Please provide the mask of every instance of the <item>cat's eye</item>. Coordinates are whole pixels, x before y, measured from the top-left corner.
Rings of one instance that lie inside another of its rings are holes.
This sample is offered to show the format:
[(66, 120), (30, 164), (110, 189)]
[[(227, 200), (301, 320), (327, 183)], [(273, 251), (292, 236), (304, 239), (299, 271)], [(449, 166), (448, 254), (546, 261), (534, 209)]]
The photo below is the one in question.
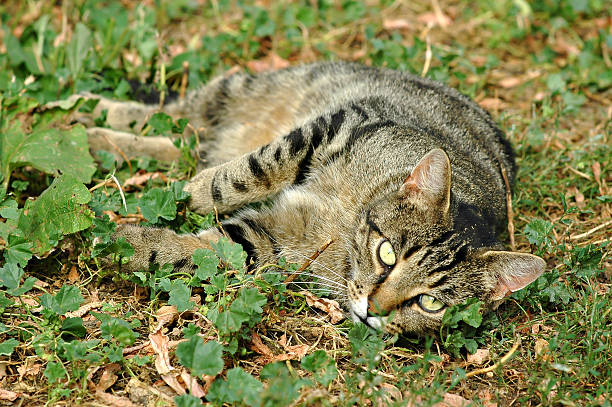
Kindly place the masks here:
[(394, 266), (396, 262), (396, 256), (393, 248), (391, 244), (388, 240), (384, 240), (379, 246), (378, 253), (379, 258), (381, 262), (387, 266)]
[(425, 294), (421, 294), (418, 299), (418, 305), (425, 311), (430, 313), (434, 313), (439, 311), (445, 307), (445, 304), (441, 301), (432, 296)]

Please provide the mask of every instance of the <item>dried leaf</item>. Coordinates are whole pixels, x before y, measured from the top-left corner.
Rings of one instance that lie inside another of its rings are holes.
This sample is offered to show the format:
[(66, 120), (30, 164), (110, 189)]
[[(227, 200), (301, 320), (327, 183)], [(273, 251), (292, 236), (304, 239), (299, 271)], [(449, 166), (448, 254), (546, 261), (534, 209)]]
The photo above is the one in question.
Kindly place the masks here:
[(340, 307), (337, 301), (324, 298), (318, 298), (313, 294), (307, 291), (301, 291), (300, 293), (304, 295), (306, 299), (308, 305), (312, 307), (317, 308), (327, 313), (330, 317), (330, 321), (333, 325), (345, 319), (345, 316)]
[(491, 110), (498, 110), (503, 109), (507, 106), (506, 105), (501, 99), (497, 98), (483, 98), (479, 103), (480, 106), (486, 109)]
[(466, 399), (461, 396), (455, 394), (447, 393), (444, 396), (443, 402), (439, 403), (434, 406), (439, 407), (463, 407), (468, 405), (472, 402)]
[(97, 391), (95, 394), (96, 398), (106, 404), (116, 407), (139, 407), (133, 403), (128, 399), (124, 397), (117, 396), (101, 391)]
[(541, 357), (545, 360), (547, 360), (551, 357), (548, 355), (549, 345), (547, 341), (541, 338), (538, 338), (535, 342), (534, 349), (536, 356)]
[(383, 28), (387, 30), (391, 30), (406, 29), (410, 28), (411, 26), (410, 22), (408, 20), (400, 18), (386, 18), (384, 19), (383, 20)]
[(156, 318), (158, 323), (154, 331), (158, 331), (163, 327), (177, 320), (179, 315), (176, 306), (172, 305), (167, 305), (159, 308), (156, 314)]
[(477, 349), (477, 351), (473, 354), (468, 354), (467, 357), (467, 362), (473, 364), (481, 365), (488, 361), (490, 357), (490, 351), (487, 349)]
[(91, 302), (83, 305), (78, 309), (75, 311), (71, 312), (67, 312), (65, 315), (70, 318), (76, 318), (74, 317), (80, 318), (87, 314), (90, 310), (100, 308), (103, 304), (103, 303), (99, 301), (94, 301), (96, 302)]
[(78, 272), (76, 266), (73, 265), (71, 268), (69, 273), (68, 274), (67, 279), (72, 283), (74, 283), (80, 280), (80, 277)]
[(123, 185), (124, 187), (131, 186), (145, 186), (150, 179), (155, 179), (160, 178), (165, 184), (168, 180), (166, 176), (160, 172), (156, 172), (150, 173), (151, 172), (146, 172), (141, 174), (137, 174), (131, 177), (124, 181)]
[(160, 375), (166, 374), (174, 370), (169, 361), (168, 344), (169, 340), (168, 336), (162, 333), (161, 330), (157, 330), (149, 335), (149, 339), (152, 347), (156, 355), (155, 364), (157, 370)]
[(107, 365), (104, 370), (97, 385), (95, 386), (97, 391), (103, 392), (115, 384), (118, 378), (115, 373), (121, 370), (121, 366), (116, 363), (112, 363)]
[(428, 25), (435, 26), (437, 25), (441, 27), (448, 27), (453, 21), (447, 16), (440, 12), (441, 13), (428, 12), (430, 13), (425, 13), (419, 16), (418, 16), (417, 20), (422, 23)]
[(252, 336), (252, 340), (249, 347), (253, 351), (265, 357), (272, 359), (274, 355), (267, 345), (263, 344), (263, 343), (260, 337), (257, 333), (253, 332)]
[(186, 386), (178, 381), (177, 377), (175, 373), (169, 373), (167, 374), (162, 374), (161, 377), (163, 381), (179, 395), (185, 394), (186, 392)]
[(0, 389), (0, 400), (16, 401), (15, 400), (22, 394), (15, 392), (11, 391), (2, 389)]
[(181, 378), (186, 385), (192, 395), (199, 398), (206, 396), (206, 392), (198, 382), (197, 379), (192, 376), (184, 369), (179, 373)]
[(289, 62), (281, 57), (275, 53), (271, 52), (267, 56), (263, 58), (258, 60), (253, 60), (246, 63), (247, 67), (251, 70), (255, 72), (260, 72), (280, 69), (285, 68), (290, 66)]
[(593, 174), (596, 181), (599, 187), (599, 191), (601, 195), (605, 195), (607, 193), (604, 190), (601, 179), (601, 164), (597, 161), (595, 161), (592, 165)]

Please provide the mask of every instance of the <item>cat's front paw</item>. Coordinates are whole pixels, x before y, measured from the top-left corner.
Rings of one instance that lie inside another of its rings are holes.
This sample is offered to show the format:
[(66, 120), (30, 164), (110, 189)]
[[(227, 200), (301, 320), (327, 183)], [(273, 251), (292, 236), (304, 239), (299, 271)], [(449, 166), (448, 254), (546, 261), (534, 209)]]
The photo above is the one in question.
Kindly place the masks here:
[(191, 196), (189, 203), (189, 208), (195, 212), (204, 215), (212, 211), (214, 207), (214, 203), (211, 191), (211, 185), (213, 177), (216, 172), (212, 169), (207, 169), (200, 172), (194, 177), (190, 181), (184, 188), (184, 191), (188, 192)]

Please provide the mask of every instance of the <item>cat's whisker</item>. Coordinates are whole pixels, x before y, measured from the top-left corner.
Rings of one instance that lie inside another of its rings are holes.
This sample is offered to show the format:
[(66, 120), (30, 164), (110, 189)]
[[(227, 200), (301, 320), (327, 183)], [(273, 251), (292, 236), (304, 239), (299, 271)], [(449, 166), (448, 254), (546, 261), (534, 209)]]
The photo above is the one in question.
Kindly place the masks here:
[(302, 258), (311, 262), (311, 264), (315, 264), (330, 272), (332, 274), (342, 279), (346, 283), (350, 282), (346, 278), (336, 271), (332, 269), (326, 265), (315, 259), (310, 259), (310, 257), (303, 254), (296, 250), (291, 248), (288, 246), (280, 244), (269, 232), (263, 230), (262, 232), (272, 241), (279, 246), (281, 250), (285, 250), (290, 252)]
[(318, 280), (322, 280), (335, 285), (340, 288), (347, 288), (347, 286), (346, 285), (334, 280), (324, 277), (316, 275), (312, 273), (304, 272), (288, 272), (288, 273), (269, 271), (271, 272), (266, 272), (266, 274), (279, 274), (287, 276), (294, 275), (302, 275), (312, 277), (316, 280), (313, 280), (314, 283), (317, 279)]
[[(335, 293), (339, 293), (342, 294), (342, 292), (337, 289), (337, 287), (329, 285), (322, 283), (315, 283), (308, 281), (299, 281), (297, 282), (291, 282), (291, 284), (301, 284), (308, 285), (313, 284), (317, 286), (324, 287), (328, 287), (324, 289), (327, 289)], [(283, 283), (276, 283), (275, 286), (285, 284)]]

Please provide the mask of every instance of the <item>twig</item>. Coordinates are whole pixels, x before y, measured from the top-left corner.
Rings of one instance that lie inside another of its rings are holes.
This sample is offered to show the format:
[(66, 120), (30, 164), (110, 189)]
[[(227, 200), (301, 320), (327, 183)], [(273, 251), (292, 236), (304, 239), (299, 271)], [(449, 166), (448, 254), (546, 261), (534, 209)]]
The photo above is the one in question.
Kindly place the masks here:
[(519, 334), (516, 334), (516, 341), (512, 347), (500, 360), (490, 367), (478, 369), (467, 373), (465, 377), (467, 378), (481, 374), (491, 372), (497, 369), (507, 362), (517, 350), (521, 343), (521, 338)]
[[(312, 262), (316, 260), (319, 256), (321, 254), (327, 249), (327, 247), (333, 243), (333, 239), (330, 238), (311, 256), (296, 270), (296, 273), (300, 272), (304, 270), (311, 265)], [(298, 274), (292, 274), (283, 282), (286, 284), (294, 280)]]
[(105, 139), (121, 156), (127, 164), (129, 169), (130, 176), (133, 175), (133, 172), (130, 160), (128, 158), (125, 153), (121, 150), (117, 144), (113, 142), (111, 138), (106, 134), (105, 135), (103, 131), (101, 134)]
[(183, 70), (182, 75), (180, 88), (179, 95), (179, 99), (182, 100), (185, 98), (186, 90), (188, 82), (189, 67), (189, 63), (188, 61), (184, 61), (182, 66)]
[(597, 226), (593, 228), (588, 231), (578, 235), (570, 236), (571, 241), (572, 240), (578, 240), (588, 236), (603, 228), (604, 228), (609, 225), (612, 224), (612, 220), (611, 220)]
[(500, 160), (501, 173), (506, 187), (506, 203), (507, 207), (508, 229), (509, 235), (511, 248), (514, 252), (516, 250), (515, 237), (514, 238), (515, 228), (513, 222), (513, 211), (511, 189), (510, 184), (507, 175), (506, 170)]
[(432, 58), (432, 53), (430, 40), (428, 35), (426, 38), (427, 47), (426, 45), (425, 60), (425, 61), (421, 75), (421, 77), (425, 77), (429, 69)]

